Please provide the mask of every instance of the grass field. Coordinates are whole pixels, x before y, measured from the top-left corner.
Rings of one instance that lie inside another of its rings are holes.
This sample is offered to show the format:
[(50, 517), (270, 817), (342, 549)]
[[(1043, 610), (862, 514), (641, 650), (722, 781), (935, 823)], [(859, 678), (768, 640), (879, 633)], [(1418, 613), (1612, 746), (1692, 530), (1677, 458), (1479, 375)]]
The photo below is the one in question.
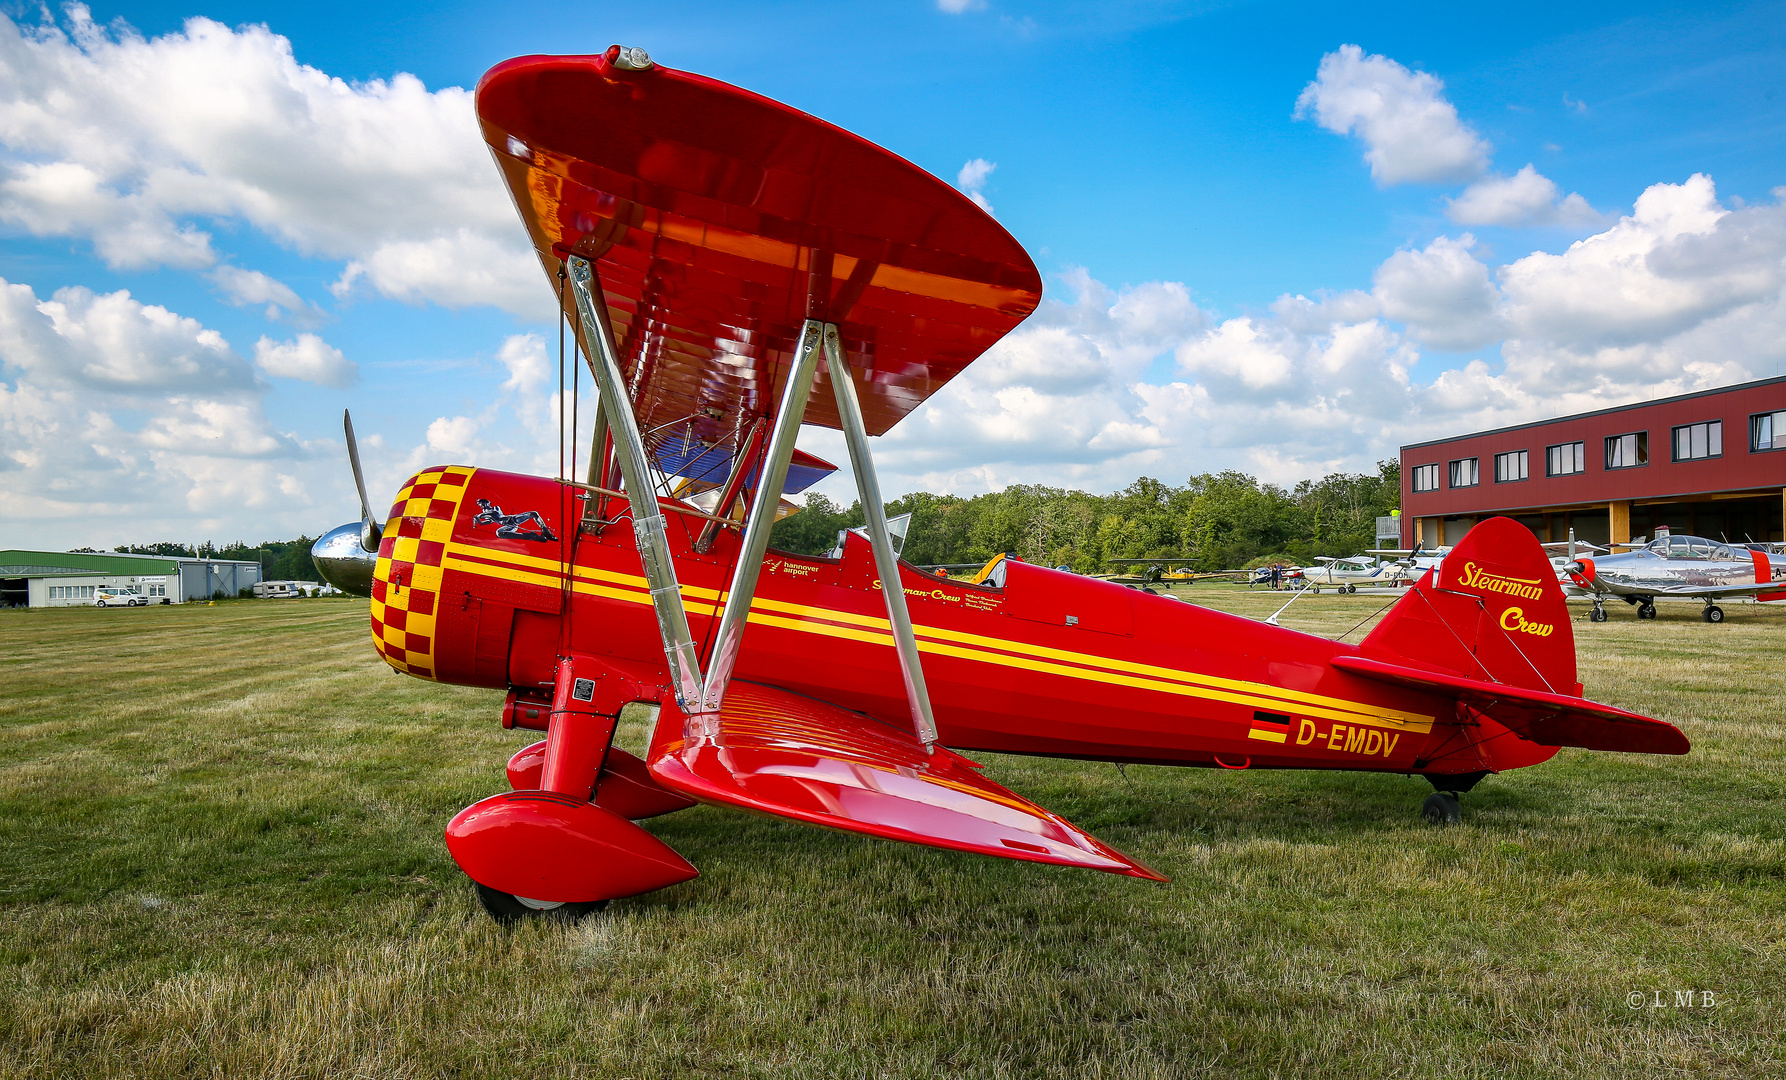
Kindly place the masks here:
[[(1786, 1074), (1786, 772), (1786, 612), (1733, 604), (1722, 626), (1700, 623), (1696, 605), (1666, 605), (1653, 623), (1619, 605), (1606, 625), (1575, 624), (1589, 695), (1678, 723), (1695, 743), (1689, 757), (1660, 759), (1565, 750), (1551, 763), (1487, 780), (1464, 800), (1464, 825), (1433, 830), (1415, 815), (1430, 787), (1420, 778), (1132, 768), (979, 755), (992, 775), (1173, 877), (1171, 885), (907, 847), (702, 806), (649, 824), (703, 871), (698, 880), (613, 906), (580, 926), (536, 923), (505, 931), (486, 918), (445, 850), (440, 830), (459, 807), (504, 787), (503, 761), (533, 735), (499, 728), (500, 694), (432, 685), (391, 673), (370, 651), (364, 601), (299, 601), (0, 614), (0, 1075), (144, 1077), (592, 1077), (1775, 1076)], [(1324, 595), (1298, 601), (1284, 624), (1334, 636), (1378, 610), (1382, 597)], [(1259, 617), (1282, 598), (1199, 584), (1180, 594)], [(634, 722), (621, 741), (638, 750), (645, 734)]]

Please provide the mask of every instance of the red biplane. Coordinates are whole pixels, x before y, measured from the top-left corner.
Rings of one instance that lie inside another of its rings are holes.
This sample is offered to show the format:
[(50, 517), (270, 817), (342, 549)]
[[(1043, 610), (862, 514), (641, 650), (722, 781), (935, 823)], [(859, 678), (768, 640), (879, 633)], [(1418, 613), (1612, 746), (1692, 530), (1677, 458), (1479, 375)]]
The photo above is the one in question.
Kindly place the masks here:
[[(960, 750), (1193, 766), (1341, 769), (1423, 774), (1435, 785), (1427, 816), (1455, 820), (1457, 796), (1489, 773), (1542, 762), (1563, 746), (1679, 755), (1689, 746), (1674, 726), (1582, 699), (1564, 595), (1531, 533), (1505, 518), (1482, 523), (1356, 646), (1009, 559), (974, 581), (933, 575), (896, 558), (866, 438), (887, 431), (1034, 311), (1043, 285), (1023, 247), (969, 199), (905, 160), (814, 117), (721, 82), (655, 65), (641, 50), (615, 47), (598, 56), (517, 58), (491, 69), (476, 90), (481, 126), (595, 382), (595, 435), (586, 479), (540, 478), (452, 464), (411, 477), (384, 518), (347, 525), (319, 541), (317, 558), (335, 584), (370, 594), (373, 645), (392, 668), (424, 679), (509, 690), (502, 723), (546, 732), (508, 762), (509, 789), (466, 808), (447, 826), (447, 845), (494, 916), (583, 909), (692, 878), (697, 871), (635, 821), (705, 802), (911, 843), (1164, 880), (1152, 869), (987, 778)], [(832, 468), (794, 450), (801, 423), (842, 429), (867, 522), (831, 559), (770, 551), (767, 540), (784, 495)], [(611, 745), (620, 708), (641, 701), (658, 711), (643, 761)]]

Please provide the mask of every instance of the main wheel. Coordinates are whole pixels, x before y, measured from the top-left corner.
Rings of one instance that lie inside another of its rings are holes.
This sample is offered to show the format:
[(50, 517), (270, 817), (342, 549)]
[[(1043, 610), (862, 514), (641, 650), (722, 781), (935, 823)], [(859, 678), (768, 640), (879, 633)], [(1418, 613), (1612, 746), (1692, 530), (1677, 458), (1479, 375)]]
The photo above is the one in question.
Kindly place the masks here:
[(585, 902), (549, 902), (533, 900), (497, 890), (473, 881), (479, 903), (497, 922), (506, 926), (512, 925), (525, 918), (546, 918), (568, 922), (576, 922), (607, 907), (609, 902), (605, 900)]
[(1639, 606), (1637, 613), (1639, 619), (1648, 619), (1652, 620), (1656, 618), (1656, 610), (1653, 603), (1644, 603)]
[(1725, 617), (1723, 610), (1719, 607), (1715, 605), (1707, 605), (1702, 616), (1705, 622), (1716, 624), (1723, 621)]
[(1608, 617), (1603, 608), (1596, 606), (1591, 612), (1589, 618), (1591, 622), (1599, 623), (1607, 621)]
[(1421, 808), (1421, 816), (1429, 823), (1438, 826), (1445, 826), (1459, 823), (1461, 819), (1460, 803), (1456, 794), (1450, 792), (1436, 791), (1425, 799)]

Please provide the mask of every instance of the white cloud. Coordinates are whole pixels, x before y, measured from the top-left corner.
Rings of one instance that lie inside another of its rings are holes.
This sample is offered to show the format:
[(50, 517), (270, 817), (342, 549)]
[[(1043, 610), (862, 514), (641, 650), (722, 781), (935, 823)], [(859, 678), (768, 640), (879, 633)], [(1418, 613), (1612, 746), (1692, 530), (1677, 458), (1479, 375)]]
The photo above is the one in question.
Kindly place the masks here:
[(266, 304), (264, 315), (270, 320), (287, 322), (301, 329), (313, 329), (326, 321), (326, 316), (316, 304), (304, 302), (289, 286), (259, 271), (251, 271), (225, 263), (217, 266), (206, 275), (222, 292), (227, 302), (239, 307)]
[(510, 375), (502, 385), (502, 389), (524, 394), (537, 395), (543, 393), (553, 371), (547, 358), (544, 339), (539, 334), (530, 333), (508, 336), (498, 349), (497, 358)]
[[(970, 493), (1019, 481), (1117, 489), (1142, 473), (1178, 482), (1192, 473), (1234, 467), (1286, 484), (1334, 469), (1363, 470), (1410, 442), (1724, 385), (1778, 371), (1786, 359), (1786, 203), (1725, 210), (1708, 178), (1697, 175), (1683, 184), (1655, 184), (1641, 195), (1632, 214), (1557, 254), (1537, 252), (1495, 269), (1485, 263), (1469, 233), (1392, 254), (1376, 269), (1372, 291), (1281, 297), (1265, 312), (1212, 321), (1181, 284), (1157, 282), (1113, 291), (1077, 269), (1065, 276), (1065, 298), (1052, 289), (1036, 315), (878, 443), (884, 488), (892, 493), (924, 489)], [(1420, 349), (1465, 350), (1500, 346), (1451, 370), (1434, 371)], [(825, 432), (807, 440), (815, 453), (841, 454), (839, 441)], [(828, 482), (826, 491), (850, 498), (847, 477)]]
[(1442, 95), (1443, 83), (1431, 74), (1412, 71), (1384, 55), (1366, 55), (1358, 45), (1345, 45), (1322, 57), (1316, 77), (1298, 97), (1296, 117), (1312, 116), (1322, 127), (1340, 134), (1357, 134), (1367, 145), (1365, 156), (1375, 180), (1384, 185), (1412, 182), (1444, 182), (1473, 179), (1486, 171), (1492, 146), (1459, 118), (1455, 107)]
[(319, 467), (310, 447), (275, 429), (262, 410), (267, 386), (217, 332), (162, 307), (142, 304), (123, 291), (103, 295), (71, 287), (41, 300), (30, 286), (0, 281), (0, 505), (7, 506), (5, 541), (25, 546), (180, 537), (271, 537), (315, 530), (313, 498)]
[(947, 14), (958, 15), (971, 10), (979, 10), (985, 6), (985, 0), (936, 0), (936, 6), (938, 10)]
[(69, 5), (64, 22), (22, 26), (0, 15), (0, 217), (38, 234), (89, 238), (100, 256), (116, 268), (203, 267), (218, 261), (211, 236), (198, 223), (216, 219), (240, 219), (303, 255), (349, 261), (373, 288), (400, 299), (458, 306), (491, 302), (528, 317), (549, 318), (551, 300), (478, 133), (470, 92), (455, 86), (431, 92), (410, 74), (353, 85), (296, 61), (289, 41), (258, 24), (233, 29), (203, 18), (189, 19), (182, 31), (151, 39), (93, 23), (85, 6)]
[(1458, 224), (1516, 226), (1539, 225), (1592, 225), (1603, 219), (1577, 192), (1564, 197), (1554, 182), (1540, 174), (1529, 163), (1512, 176), (1493, 175), (1473, 183), (1458, 198), (1448, 200), (1447, 215)]
[(1293, 332), (1305, 334), (1326, 332), (1338, 324), (1363, 322), (1380, 314), (1380, 304), (1377, 298), (1369, 293), (1351, 290), (1339, 294), (1323, 295), (1319, 301), (1312, 301), (1301, 294), (1280, 296), (1271, 306), (1272, 313), (1279, 322)]
[(0, 182), (0, 219), (19, 225), (38, 236), (73, 235), (90, 237), (100, 258), (114, 269), (136, 270), (165, 265), (189, 269), (209, 265), (215, 258), (208, 235), (189, 225), (180, 225), (151, 198), (139, 193), (122, 193), (104, 184), (101, 176), (83, 164), (67, 161), (44, 164), (17, 162), (0, 163), (5, 179)]
[(1541, 338), (1573, 350), (1654, 343), (1750, 303), (1777, 298), (1782, 284), (1782, 257), (1786, 257), (1779, 205), (1727, 211), (1718, 203), (1712, 179), (1699, 173), (1682, 184), (1654, 184), (1637, 199), (1633, 212), (1605, 231), (1570, 245), (1561, 255), (1536, 252), (1501, 269), (1506, 311), (1523, 337)]
[(957, 187), (970, 197), (972, 201), (988, 213), (992, 213), (992, 206), (983, 194), (983, 189), (997, 165), (982, 158), (976, 158), (966, 162), (957, 174)]
[(329, 345), (314, 333), (300, 333), (294, 339), (284, 342), (275, 342), (263, 335), (255, 346), (255, 363), (271, 376), (296, 379), (327, 387), (342, 388), (352, 385), (358, 378), (358, 365), (346, 358), (340, 349)]
[(39, 301), (31, 286), (0, 281), (0, 364), (35, 383), (92, 392), (138, 393), (229, 392), (250, 390), (256, 385), (252, 369), (217, 332), (157, 305), (142, 305), (125, 291), (99, 295), (78, 286), (57, 291), (49, 300)]
[(424, 240), (395, 240), (382, 244), (362, 258), (350, 262), (331, 290), (339, 299), (350, 295), (357, 281), (364, 279), (384, 296), (413, 303), (430, 301), (454, 308), (488, 303), (544, 321), (551, 319), (552, 299), (534, 252), (482, 231), (461, 227), (449, 233)]
[[(125, 291), (102, 294), (70, 287), (43, 299), (31, 286), (0, 280), (0, 507), (0, 546), (106, 545), (160, 539), (275, 539), (315, 533), (354, 516), (357, 503), (340, 438), (309, 443), (278, 429), (265, 414), (272, 376), (339, 386), (354, 379), (358, 367), (317, 335), (303, 332), (284, 342), (261, 337), (249, 362), (216, 331), (189, 317), (138, 301)], [(441, 416), (428, 423), (419, 443), (397, 442), (378, 429), (378, 409), (356, 414), (369, 487), (377, 498), (395, 491), (403, 478), (427, 464), (464, 463), (550, 475), (557, 469), (556, 385), (544, 341), (537, 335), (513, 335), (489, 360), (508, 376), (475, 414)], [(592, 416), (586, 381), (579, 450), (586, 453)]]
[(1221, 386), (1232, 394), (1254, 396), (1260, 391), (1282, 391), (1298, 367), (1296, 354), (1304, 351), (1296, 335), (1272, 333), (1270, 327), (1246, 316), (1226, 321), (1208, 334), (1180, 346), (1175, 353), (1181, 369), (1204, 383)]
[(1499, 297), (1487, 266), (1469, 254), (1476, 238), (1467, 233), (1456, 240), (1441, 236), (1421, 251), (1398, 250), (1375, 271), (1373, 294), (1384, 317), (1405, 325), (1411, 337), (1437, 348), (1455, 352), (1480, 347), (1498, 340), (1503, 329), (1496, 308)]

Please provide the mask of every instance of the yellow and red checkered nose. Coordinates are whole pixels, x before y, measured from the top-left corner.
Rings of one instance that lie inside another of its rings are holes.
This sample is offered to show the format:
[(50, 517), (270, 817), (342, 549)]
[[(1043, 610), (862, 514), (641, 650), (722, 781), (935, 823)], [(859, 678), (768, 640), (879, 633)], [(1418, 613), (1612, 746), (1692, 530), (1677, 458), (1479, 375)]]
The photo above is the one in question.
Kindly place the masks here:
[(397, 671), (427, 679), (436, 679), (436, 621), (445, 552), (469, 479), (475, 470), (468, 467), (452, 466), (428, 469), (411, 477), (394, 502), (381, 542), (372, 585), (371, 626), (374, 645), (387, 663)]

